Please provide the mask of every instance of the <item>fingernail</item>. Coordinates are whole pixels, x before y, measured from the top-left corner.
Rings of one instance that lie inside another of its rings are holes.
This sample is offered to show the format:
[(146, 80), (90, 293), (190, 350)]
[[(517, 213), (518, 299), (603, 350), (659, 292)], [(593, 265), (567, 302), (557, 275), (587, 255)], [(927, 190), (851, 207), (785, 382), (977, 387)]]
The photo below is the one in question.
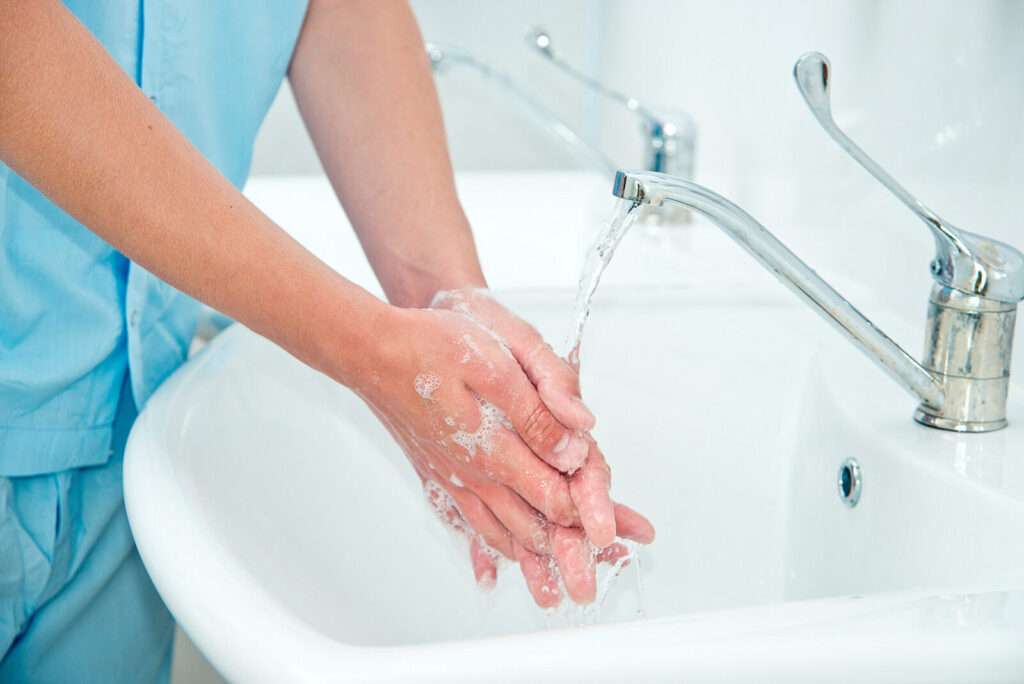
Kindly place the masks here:
[(569, 443), (565, 446), (560, 454), (564, 469), (571, 474), (577, 470), (584, 462), (589, 452), (589, 442), (578, 434), (573, 434), (569, 439)]
[(562, 452), (566, 449), (569, 444), (570, 440), (572, 436), (570, 432), (566, 431), (563, 435), (561, 439), (556, 443), (553, 449), (554, 453), (558, 454)]
[(535, 597), (535, 601), (541, 608), (550, 609), (557, 608), (561, 603), (562, 597), (557, 585), (544, 584), (539, 588), (540, 596)]
[(496, 572), (491, 569), (487, 569), (480, 574), (477, 580), (478, 586), (481, 590), (488, 591), (492, 590), (496, 585)]

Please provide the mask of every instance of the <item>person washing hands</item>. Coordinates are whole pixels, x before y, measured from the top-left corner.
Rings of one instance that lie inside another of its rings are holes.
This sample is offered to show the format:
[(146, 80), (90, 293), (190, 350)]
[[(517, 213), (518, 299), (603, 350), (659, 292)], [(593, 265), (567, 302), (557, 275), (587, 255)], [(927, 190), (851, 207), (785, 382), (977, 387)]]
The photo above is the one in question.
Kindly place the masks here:
[[(186, 356), (201, 300), (277, 343), (299, 359), (358, 393), (393, 434), (429, 490), (450, 495), (449, 518), (470, 534), (474, 574), (485, 585), (496, 577), (494, 551), (517, 561), (538, 605), (553, 606), (562, 597), (549, 560), (554, 559), (572, 601), (594, 599), (594, 561), (621, 556), (616, 536), (650, 542), (654, 531), (644, 517), (609, 499), (609, 468), (589, 433), (595, 419), (580, 400), (577, 374), (529, 326), (488, 296), (467, 220), (456, 196), (437, 98), (419, 30), (406, 2), (187, 0), (8, 0), (0, 5), (0, 397), (0, 682), (167, 682), (174, 625), (143, 568), (128, 527), (121, 488), (122, 448), (137, 411)], [(321, 263), (242, 196), (255, 134), (286, 74), (328, 176), (388, 297), (384, 303)]]

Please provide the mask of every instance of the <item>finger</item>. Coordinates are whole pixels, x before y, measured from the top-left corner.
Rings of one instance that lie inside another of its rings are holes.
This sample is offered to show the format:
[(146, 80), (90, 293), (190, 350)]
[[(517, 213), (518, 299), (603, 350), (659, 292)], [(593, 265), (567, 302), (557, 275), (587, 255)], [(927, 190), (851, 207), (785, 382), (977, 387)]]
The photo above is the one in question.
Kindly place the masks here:
[(568, 594), (573, 601), (579, 604), (588, 604), (594, 600), (596, 593), (595, 558), (582, 531), (576, 528), (553, 526), (551, 532), (553, 551)]
[(589, 440), (590, 448), (587, 460), (572, 476), (569, 484), (571, 496), (576, 506), (582, 526), (591, 542), (599, 548), (605, 548), (614, 541), (616, 534), (616, 524), (613, 504), (610, 498), (611, 473), (596, 442)]
[(512, 540), (508, 531), (480, 499), (467, 489), (441, 484), (454, 500), (462, 516), (471, 528), (482, 537), (487, 544), (511, 559), (513, 555)]
[(500, 427), (490, 435), (488, 448), (480, 450), (474, 460), (488, 477), (511, 488), (531, 506), (551, 521), (566, 526), (573, 526), (580, 522), (571, 494), (568, 481), (556, 470), (539, 459), (513, 431)]
[(465, 309), (473, 311), (469, 316), (486, 329), (494, 331), (511, 352), (538, 391), (541, 398), (559, 421), (571, 429), (589, 431), (595, 424), (595, 417), (582, 402), (578, 374), (568, 363), (557, 355), (532, 325), (507, 310), (490, 297), (489, 293), (470, 293), (471, 304)]
[(617, 536), (633, 540), (643, 544), (651, 544), (655, 537), (655, 530), (652, 524), (645, 517), (623, 504), (615, 503), (614, 508)]
[(514, 543), (515, 558), (518, 562), (528, 588), (537, 605), (543, 608), (549, 608), (557, 606), (561, 601), (561, 594), (557, 580), (551, 570), (547, 560), (531, 552), (521, 545)]
[[(630, 555), (630, 551), (627, 547), (620, 543), (614, 543), (598, 552), (596, 559), (598, 563), (614, 564), (621, 559)], [(628, 560), (625, 564), (624, 565), (628, 564)]]
[[(457, 390), (442, 386), (439, 390), (449, 411), (453, 414), (441, 423), (452, 433), (446, 440), (447, 450), (455, 460), (469, 464), (465, 467), (451, 464), (462, 472), (461, 478), (475, 470), (496, 482), (509, 486), (531, 506), (553, 522), (568, 526), (579, 524), (579, 518), (566, 481), (562, 474), (537, 457), (508, 425), (504, 416), (494, 415), (494, 407), (464, 388)], [(443, 477), (450, 481), (451, 473), (443, 472)], [(437, 466), (442, 471), (447, 467), (442, 463)]]
[(493, 482), (479, 486), (474, 481), (473, 490), (510, 533), (515, 540), (531, 551), (540, 555), (551, 555), (551, 548), (547, 528), (548, 524), (542, 514), (529, 505), (518, 495), (508, 487)]
[(486, 590), (490, 590), (495, 586), (497, 578), (497, 566), (493, 549), (489, 548), (479, 536), (474, 536), (471, 541), (470, 552), (474, 576), (479, 587)]
[(469, 388), (485, 398), (502, 411), (527, 447), (540, 458), (561, 472), (572, 472), (579, 468), (587, 456), (588, 444), (585, 438), (575, 430), (568, 429), (557, 420), (539, 396), (536, 389), (516, 362), (506, 358), (498, 372), (481, 374)]
[(536, 337), (532, 347), (523, 354), (514, 345), (511, 350), (538, 391), (538, 395), (556, 418), (566, 427), (582, 431), (589, 431), (594, 427), (596, 420), (592, 412), (586, 407), (581, 398), (578, 373), (535, 333)]

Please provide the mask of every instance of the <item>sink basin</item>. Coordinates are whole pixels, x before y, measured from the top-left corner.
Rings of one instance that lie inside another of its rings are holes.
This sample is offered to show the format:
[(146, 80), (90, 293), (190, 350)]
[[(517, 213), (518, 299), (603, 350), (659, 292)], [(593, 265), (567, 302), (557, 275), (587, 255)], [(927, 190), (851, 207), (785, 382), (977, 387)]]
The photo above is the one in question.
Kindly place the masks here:
[[(516, 568), (505, 565), (491, 594), (476, 589), (465, 549), (428, 510), (418, 481), (401, 452), (357, 397), (239, 325), (232, 326), (172, 377), (143, 410), (128, 444), (125, 483), (129, 516), (143, 559), (165, 601), (188, 634), (225, 678), (239, 682), (546, 681), (839, 681), (1020, 682), (1024, 676), (1024, 387), (1010, 390), (1010, 428), (992, 434), (964, 436), (922, 428), (910, 419), (916, 402), (782, 289), (711, 294), (686, 288), (606, 287), (598, 295), (583, 351), (583, 393), (600, 421), (595, 431), (613, 469), (613, 495), (645, 512), (658, 527), (658, 538), (612, 585), (591, 625), (568, 627), (571, 615), (547, 615), (533, 606)], [(502, 298), (555, 342), (564, 339), (573, 292), (553, 289), (511, 293)], [(860, 464), (860, 501), (852, 507), (841, 499), (836, 475), (848, 458)], [(882, 317), (879, 323), (901, 342), (916, 342), (920, 335)]]

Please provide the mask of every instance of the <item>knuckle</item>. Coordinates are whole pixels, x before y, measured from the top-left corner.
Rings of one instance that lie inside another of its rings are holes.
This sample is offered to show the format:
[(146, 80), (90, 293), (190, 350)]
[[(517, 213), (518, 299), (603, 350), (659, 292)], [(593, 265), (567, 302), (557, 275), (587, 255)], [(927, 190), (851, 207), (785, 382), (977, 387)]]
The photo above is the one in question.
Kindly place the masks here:
[(550, 360), (557, 357), (552, 347), (538, 336), (535, 340), (530, 343), (530, 349), (525, 356), (524, 361), (524, 366), (530, 369), (536, 375), (540, 377), (546, 377), (551, 374), (551, 365)]
[(480, 357), (472, 367), (472, 371), (477, 383), (488, 392), (500, 393), (506, 390), (512, 382), (513, 374), (519, 369), (503, 354), (496, 351), (490, 352), (486, 355)]
[(564, 434), (565, 430), (554, 418), (543, 404), (538, 402), (529, 411), (524, 421), (522, 429), (522, 437), (527, 444), (534, 448), (539, 448), (546, 453), (551, 451)]
[(551, 348), (550, 345), (546, 344), (543, 338), (537, 329), (532, 325), (526, 321), (522, 321), (523, 325), (521, 332), (523, 342), (535, 348), (544, 347)]
[(561, 509), (554, 512), (551, 521), (555, 523), (560, 527), (564, 527), (566, 528), (573, 527), (579, 524), (580, 520), (574, 509), (570, 507), (563, 506)]
[(488, 392), (494, 394), (495, 398), (499, 398), (509, 392), (509, 388), (512, 383), (512, 368), (508, 367), (501, 358), (493, 358), (485, 365), (482, 380)]

